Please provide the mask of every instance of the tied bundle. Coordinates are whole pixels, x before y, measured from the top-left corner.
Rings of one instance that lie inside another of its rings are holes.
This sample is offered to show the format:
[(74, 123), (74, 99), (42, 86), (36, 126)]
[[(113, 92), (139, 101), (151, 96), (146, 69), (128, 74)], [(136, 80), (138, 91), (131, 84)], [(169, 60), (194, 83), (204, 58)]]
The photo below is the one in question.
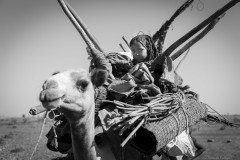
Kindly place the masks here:
[(114, 108), (114, 114), (112, 111), (112, 114), (106, 118), (105, 125), (110, 127), (115, 132), (119, 135), (124, 138), (121, 143), (121, 147), (124, 147), (128, 142), (135, 148), (140, 152), (146, 155), (153, 155), (163, 147), (175, 137), (190, 127), (195, 125), (205, 118), (207, 115), (207, 108), (205, 104), (190, 96), (185, 95), (181, 90), (174, 93), (158, 94), (157, 96), (150, 98), (148, 103), (133, 105), (118, 101), (114, 100), (115, 101), (103, 100), (106, 102), (113, 103), (117, 109), (118, 113)]
[(176, 93), (172, 93), (160, 94), (154, 97), (149, 98), (150, 102), (145, 104), (133, 105), (118, 101), (114, 100), (115, 101), (104, 100), (104, 102), (107, 102), (114, 103), (119, 111), (119, 114), (116, 114), (111, 117), (108, 121), (108, 125), (113, 126), (115, 131), (117, 131), (120, 136), (128, 129), (133, 129), (132, 131), (120, 146), (124, 146), (133, 135), (137, 132), (140, 127), (151, 122), (158, 121), (159, 121), (167, 117), (178, 110), (182, 105), (185, 100), (185, 96), (183, 92), (179, 90)]

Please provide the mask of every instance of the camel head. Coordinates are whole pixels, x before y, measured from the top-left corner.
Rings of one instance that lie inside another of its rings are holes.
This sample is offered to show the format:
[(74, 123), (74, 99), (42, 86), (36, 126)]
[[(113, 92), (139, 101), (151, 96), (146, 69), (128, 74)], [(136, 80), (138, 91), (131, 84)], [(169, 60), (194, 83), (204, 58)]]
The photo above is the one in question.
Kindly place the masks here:
[[(53, 109), (57, 109), (65, 115), (70, 121), (75, 121), (73, 120), (79, 119), (90, 112), (94, 112), (94, 85), (101, 85), (105, 80), (105, 75), (106, 75), (104, 71), (96, 72), (91, 76), (89, 74), (86, 70), (82, 69), (76, 70), (69, 70), (62, 72), (54, 74), (44, 82), (41, 93), (40, 94), (39, 99), (44, 107), (49, 110)], [(95, 83), (93, 85), (92, 81)]]

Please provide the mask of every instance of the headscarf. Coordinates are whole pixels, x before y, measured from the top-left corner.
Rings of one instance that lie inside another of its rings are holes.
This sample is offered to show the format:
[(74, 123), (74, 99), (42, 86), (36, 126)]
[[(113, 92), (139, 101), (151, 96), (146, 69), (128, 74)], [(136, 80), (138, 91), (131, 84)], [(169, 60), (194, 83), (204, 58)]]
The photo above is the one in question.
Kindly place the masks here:
[[(148, 35), (142, 34), (144, 35), (138, 35), (132, 38), (130, 42), (130, 46), (137, 42), (141, 43), (146, 49), (147, 51), (147, 56), (146, 61), (154, 60), (158, 55), (157, 50), (153, 42), (152, 38)], [(136, 64), (137, 63), (134, 59), (133, 62), (133, 64)]]

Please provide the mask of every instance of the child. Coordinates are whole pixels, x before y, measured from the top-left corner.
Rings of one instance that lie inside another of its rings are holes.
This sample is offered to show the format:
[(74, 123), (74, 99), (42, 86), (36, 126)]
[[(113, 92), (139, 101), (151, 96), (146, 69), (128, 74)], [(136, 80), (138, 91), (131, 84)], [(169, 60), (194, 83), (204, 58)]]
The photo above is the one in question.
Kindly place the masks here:
[(130, 47), (132, 52), (133, 57), (133, 61), (132, 61), (134, 65), (141, 62), (145, 62), (153, 60), (159, 55), (157, 52), (157, 50), (153, 42), (151, 37), (147, 35), (138, 35), (131, 39), (130, 43)]
[(134, 66), (138, 63), (144, 62), (152, 74), (155, 80), (155, 84), (160, 87), (159, 80), (163, 79), (175, 84), (176, 85), (181, 85), (182, 83), (182, 79), (174, 70), (171, 58), (169, 57), (162, 57), (162, 61), (157, 64), (155, 68), (152, 67), (152, 63), (156, 57), (161, 56), (158, 52), (156, 47), (151, 37), (148, 35), (142, 34), (144, 35), (138, 35), (131, 39), (130, 44), (131, 52), (132, 50), (133, 60), (132, 62)]

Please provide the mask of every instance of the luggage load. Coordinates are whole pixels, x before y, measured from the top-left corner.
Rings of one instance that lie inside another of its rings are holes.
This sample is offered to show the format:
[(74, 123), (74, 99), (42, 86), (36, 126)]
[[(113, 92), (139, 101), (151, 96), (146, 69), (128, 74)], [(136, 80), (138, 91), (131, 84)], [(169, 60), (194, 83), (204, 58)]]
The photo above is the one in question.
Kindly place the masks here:
[[(118, 158), (123, 159), (122, 154), (126, 147), (126, 153), (129, 144), (140, 153), (144, 157), (151, 157), (161, 150), (165, 150), (166, 154), (177, 156), (183, 154), (190, 156), (194, 156), (194, 146), (192, 149), (191, 140), (187, 131), (191, 127), (200, 123), (212, 121), (222, 123), (232, 127), (239, 127), (240, 125), (232, 123), (221, 116), (212, 115), (208, 110), (212, 108), (198, 100), (198, 95), (185, 86), (182, 86), (182, 79), (176, 72), (172, 64), (174, 60), (212, 29), (215, 24), (222, 18), (222, 14), (228, 9), (224, 7), (198, 26), (193, 31), (188, 33), (173, 44), (169, 48), (162, 52), (165, 37), (169, 27), (176, 17), (190, 5), (193, 1), (188, 1), (176, 11), (174, 15), (151, 37), (158, 50), (158, 56), (151, 60), (143, 63), (133, 64), (133, 60), (126, 55), (115, 52), (106, 54), (89, 32), (83, 22), (76, 14), (69, 4), (62, 0), (58, 0), (61, 6), (88, 46), (88, 50), (91, 59), (90, 72), (93, 73), (96, 69), (100, 69), (100, 73), (104, 73), (104, 76), (108, 76), (108, 80), (101, 86), (95, 87), (95, 140), (97, 144), (98, 134), (103, 133), (107, 135), (112, 145), (112, 149)], [(55, 122), (47, 135), (48, 140), (47, 146), (50, 150), (62, 153), (72, 153), (72, 147), (71, 134), (69, 130), (69, 125), (64, 115), (60, 113), (55, 114), (55, 110), (51, 110), (49, 115)], [(171, 56), (172, 52), (185, 41), (203, 28), (206, 27), (201, 33), (191, 40), (188, 44)], [(46, 110), (41, 105), (31, 109), (29, 114), (36, 115)], [(98, 128), (104, 128), (101, 130), (96, 132)], [(232, 6), (236, 3), (232, 2)], [(161, 70), (158, 72), (154, 71)]]
[[(138, 150), (142, 153), (149, 155), (153, 155), (163, 147), (174, 138), (188, 128), (199, 123), (202, 119), (206, 117), (207, 113), (207, 108), (205, 104), (193, 98), (185, 96), (181, 90), (179, 92), (171, 94), (163, 94), (159, 95), (146, 104), (132, 105), (118, 101), (110, 101), (106, 100), (102, 102), (112, 103), (116, 106), (111, 105), (105, 106), (105, 110), (99, 112), (103, 125), (109, 131), (111, 127), (116, 133), (125, 138), (121, 145), (123, 147), (128, 141)], [(117, 112), (113, 111), (117, 109)]]

